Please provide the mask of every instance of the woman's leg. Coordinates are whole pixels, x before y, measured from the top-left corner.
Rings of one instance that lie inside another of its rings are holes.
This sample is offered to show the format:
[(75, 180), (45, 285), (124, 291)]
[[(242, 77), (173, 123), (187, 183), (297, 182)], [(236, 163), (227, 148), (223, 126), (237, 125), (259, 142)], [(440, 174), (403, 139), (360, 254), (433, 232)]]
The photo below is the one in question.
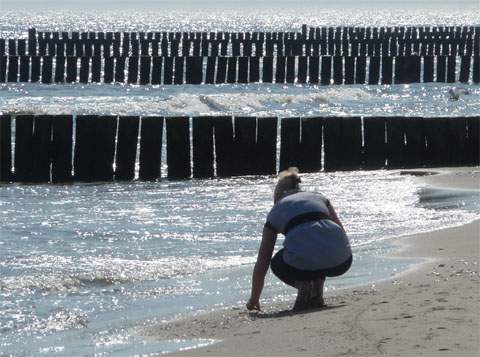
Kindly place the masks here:
[(325, 278), (321, 277), (313, 281), (313, 295), (311, 299), (311, 303), (312, 307), (322, 307), (325, 305), (323, 295)]
[(296, 281), (295, 286), (298, 290), (298, 291), (295, 303), (293, 307), (293, 311), (298, 311), (306, 309), (310, 307), (310, 303), (313, 291), (313, 282), (311, 281)]

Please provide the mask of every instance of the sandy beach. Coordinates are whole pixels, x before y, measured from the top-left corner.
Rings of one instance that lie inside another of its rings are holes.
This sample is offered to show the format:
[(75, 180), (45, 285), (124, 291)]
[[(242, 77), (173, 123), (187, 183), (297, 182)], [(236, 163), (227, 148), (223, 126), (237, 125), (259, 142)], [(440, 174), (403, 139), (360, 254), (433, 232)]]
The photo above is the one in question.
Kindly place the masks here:
[[(480, 220), (466, 225), (398, 239), (399, 248), (393, 257), (420, 257), (423, 261), (407, 271), (388, 280), (361, 287), (326, 294), (327, 307), (295, 314), (290, 311), (293, 302), (272, 305), (264, 304), (264, 312), (251, 313), (239, 308), (220, 311), (185, 320), (168, 323), (143, 331), (144, 336), (163, 340), (204, 338), (220, 340), (220, 342), (203, 348), (179, 352), (180, 355), (215, 356), (441, 356), (478, 356), (480, 352), (480, 289), (479, 262)], [(419, 180), (423, 180), (430, 186), (469, 189), (480, 189), (480, 170), (476, 168), (435, 169), (436, 175), (423, 176), (418, 172)]]

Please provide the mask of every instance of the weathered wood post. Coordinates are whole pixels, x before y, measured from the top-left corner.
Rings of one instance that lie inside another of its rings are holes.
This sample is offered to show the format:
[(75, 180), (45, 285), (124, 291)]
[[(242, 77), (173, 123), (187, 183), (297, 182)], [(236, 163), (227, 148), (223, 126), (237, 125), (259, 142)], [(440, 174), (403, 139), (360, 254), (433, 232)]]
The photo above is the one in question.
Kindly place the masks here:
[(227, 177), (232, 176), (233, 172), (233, 125), (232, 118), (228, 116), (216, 117), (214, 120), (214, 133), (215, 147), (216, 169), (216, 173), (218, 177)]
[(324, 128), (324, 167), (326, 171), (339, 170), (346, 170), (359, 169), (362, 164), (362, 141), (361, 118), (357, 117), (352, 117), (348, 118), (326, 118)]
[(193, 155), (193, 178), (210, 178), (214, 176), (214, 149), (213, 136), (214, 118), (210, 117), (194, 117), (192, 120), (192, 133)]
[(233, 156), (233, 170), (232, 175), (245, 175), (254, 174), (256, 167), (256, 117), (234, 117), (234, 135)]
[(19, 182), (32, 182), (32, 174), (33, 158), (32, 154), (33, 146), (33, 125), (34, 117), (31, 115), (21, 115), (15, 117), (15, 132), (14, 167), (14, 181)]
[(70, 115), (58, 115), (56, 116), (52, 116), (52, 140), (51, 145), (52, 149), (51, 152), (52, 158), (51, 179), (52, 183), (62, 183), (71, 182), (73, 178), (72, 175), (72, 159), (73, 137), (73, 117)]
[(118, 122), (118, 129), (117, 144), (115, 160), (115, 180), (132, 181), (135, 177), (135, 167), (139, 128), (139, 116), (120, 116)]
[(382, 117), (363, 117), (364, 147), (364, 153), (363, 167), (370, 169), (379, 169), (385, 167), (386, 153), (386, 119)]
[(191, 177), (190, 149), (189, 126), (189, 117), (171, 117), (166, 118), (167, 148), (167, 154), (168, 176), (169, 179), (185, 179)]
[(301, 154), (300, 135), (300, 118), (297, 117), (293, 118), (282, 118), (281, 123), (280, 160), (280, 171), (286, 170), (290, 167), (294, 166), (298, 166), (298, 160)]
[(140, 163), (139, 168), (139, 180), (152, 181), (159, 179), (161, 176), (161, 165), (162, 143), (164, 117), (141, 117), (141, 124), (140, 154), (139, 159)]
[(12, 148), (11, 137), (12, 131), (11, 129), (12, 119), (10, 115), (0, 115), (0, 182), (8, 182), (12, 181)]
[(259, 175), (270, 175), (276, 173), (276, 155), (277, 133), (277, 127), (278, 119), (275, 117), (263, 117), (261, 118), (257, 118), (257, 127), (256, 150), (256, 166), (255, 173)]
[(115, 152), (115, 142), (117, 127), (117, 116), (80, 115), (76, 117), (76, 127), (74, 157), (74, 179), (83, 182), (112, 181), (114, 176), (113, 164)]

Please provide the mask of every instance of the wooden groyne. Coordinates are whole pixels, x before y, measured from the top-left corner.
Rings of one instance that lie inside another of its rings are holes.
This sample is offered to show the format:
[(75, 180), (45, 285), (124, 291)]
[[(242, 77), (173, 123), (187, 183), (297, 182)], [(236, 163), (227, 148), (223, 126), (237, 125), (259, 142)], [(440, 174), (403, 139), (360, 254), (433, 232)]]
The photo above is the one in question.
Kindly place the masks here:
[(301, 32), (113, 32), (39, 32), (32, 28), (27, 39), (0, 39), (0, 82), (83, 83), (101, 83), (159, 84), (272, 83), (373, 84), (445, 82), (480, 83), (480, 27), (465, 26), (461, 27), (334, 27), (308, 28), (304, 25)]
[[(480, 117), (431, 118), (411, 117), (316, 117), (278, 119), (274, 117), (178, 117), (70, 115), (1, 115), (0, 120), (0, 182), (47, 183), (129, 181), (136, 179), (149, 181), (162, 178), (162, 159), (166, 158), (166, 178), (173, 179), (206, 178), (248, 175), (269, 175), (291, 166), (297, 166), (303, 172), (346, 170), (473, 165), (480, 165), (479, 152)], [(281, 150), (277, 153), (277, 139)], [(279, 124), (280, 137), (276, 138)]]

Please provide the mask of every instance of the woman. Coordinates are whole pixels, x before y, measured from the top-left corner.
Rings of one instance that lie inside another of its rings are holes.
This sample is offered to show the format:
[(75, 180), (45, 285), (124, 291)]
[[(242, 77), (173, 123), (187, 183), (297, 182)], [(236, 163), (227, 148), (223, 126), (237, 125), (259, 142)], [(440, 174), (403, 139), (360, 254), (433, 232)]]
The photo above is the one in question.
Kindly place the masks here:
[[(318, 193), (301, 191), (299, 187), (300, 180), (297, 168), (290, 168), (280, 173), (278, 182), (274, 191), (274, 205), (269, 214), (263, 230), (262, 240), (252, 278), (252, 289), (251, 296), (247, 304), (248, 310), (261, 309), (259, 301), (264, 284), (264, 279), (270, 264), (273, 273), (285, 283), (298, 289), (298, 294), (293, 309), (296, 311), (309, 308), (324, 306), (323, 291), (325, 277), (332, 277), (342, 275), (350, 268), (352, 261), (352, 255), (350, 245), (342, 225), (334, 209), (327, 198)], [(272, 255), (278, 232), (285, 235), (283, 247), (272, 259)]]

